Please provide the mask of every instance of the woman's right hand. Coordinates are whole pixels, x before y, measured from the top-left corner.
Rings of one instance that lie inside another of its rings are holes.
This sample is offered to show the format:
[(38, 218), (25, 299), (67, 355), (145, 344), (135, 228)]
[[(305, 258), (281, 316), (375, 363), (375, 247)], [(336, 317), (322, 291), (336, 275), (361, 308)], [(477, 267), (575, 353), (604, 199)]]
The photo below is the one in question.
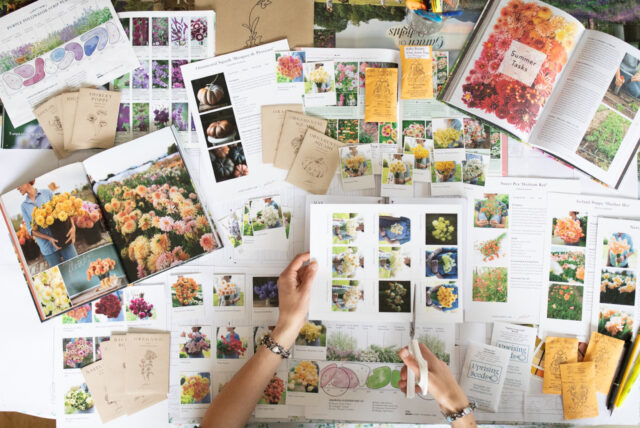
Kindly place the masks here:
[[(444, 362), (439, 359), (423, 344), (419, 343), (420, 349), (424, 358), (428, 364), (428, 393), (432, 395), (436, 400), (445, 414), (452, 414), (460, 411), (469, 406), (469, 402), (465, 394), (458, 384), (449, 368)], [(411, 369), (416, 374), (416, 383), (419, 381), (419, 368), (416, 360), (405, 347), (399, 351), (399, 355), (405, 364), (401, 371), (401, 379), (399, 383), (400, 388), (406, 395), (407, 379), (407, 369)], [(416, 393), (423, 393), (417, 385), (416, 385)]]
[(62, 248), (57, 245), (57, 241), (56, 239), (52, 237), (48, 237), (48, 239), (56, 250), (56, 251), (61, 249)]

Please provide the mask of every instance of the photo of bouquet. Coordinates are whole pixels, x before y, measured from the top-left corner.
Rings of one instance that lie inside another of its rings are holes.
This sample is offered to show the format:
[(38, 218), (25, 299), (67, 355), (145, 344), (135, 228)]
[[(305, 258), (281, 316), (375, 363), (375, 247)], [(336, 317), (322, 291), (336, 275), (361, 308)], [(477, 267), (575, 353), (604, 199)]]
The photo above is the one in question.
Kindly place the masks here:
[(382, 158), (382, 184), (406, 185), (409, 186), (413, 185), (413, 170), (414, 160), (412, 155), (394, 154), (383, 153)]
[(274, 196), (272, 197), (254, 199), (250, 201), (251, 222), (253, 226), (253, 231), (256, 232), (273, 229), (280, 228), (284, 225), (283, 221), (281, 205), (279, 196)]
[(243, 307), (245, 295), (244, 294), (244, 275), (214, 275), (214, 290), (213, 303), (214, 307)]
[(185, 341), (179, 344), (180, 347), (179, 358), (210, 358), (211, 354), (211, 341), (208, 335), (202, 332), (202, 326), (195, 326), (191, 327), (191, 331), (182, 331), (179, 336)]
[(426, 302), (426, 307), (444, 312), (455, 311), (459, 305), (459, 295), (458, 288), (455, 282), (451, 281), (434, 287), (427, 286), (425, 290)]
[(364, 233), (365, 228), (364, 221), (359, 213), (334, 213), (332, 217), (332, 244), (350, 244), (356, 242), (359, 237)]
[(116, 262), (112, 259), (108, 258), (102, 259), (98, 258), (90, 263), (88, 268), (86, 272), (87, 276), (87, 281), (90, 281), (94, 276), (98, 278), (100, 282), (99, 290), (109, 288), (112, 284), (114, 276), (113, 278), (109, 273), (115, 268)]
[(624, 310), (611, 309), (601, 306), (598, 318), (598, 332), (621, 340), (630, 340), (633, 334), (634, 322), (632, 316)]
[(397, 246), (399, 247), (378, 247), (378, 259), (379, 277), (384, 279), (397, 278), (403, 275), (406, 275), (410, 272), (411, 262), (410, 252), (403, 252), (403, 247)]
[(354, 277), (364, 269), (364, 258), (357, 247), (332, 247), (332, 277), (350, 278)]
[(300, 331), (296, 339), (295, 344), (303, 346), (326, 346), (326, 328), (321, 321), (307, 321), (303, 326)]
[(621, 305), (634, 306), (635, 302), (636, 286), (636, 277), (633, 271), (629, 270), (603, 269), (601, 273), (600, 286), (600, 303), (616, 304)]
[(303, 51), (295, 51), (291, 52), (275, 53), (275, 58), (277, 63), (276, 67), (277, 77), (277, 83), (292, 83), (303, 82), (303, 64), (305, 61), (306, 53)]
[(175, 282), (171, 286), (172, 307), (192, 306), (203, 305), (202, 285), (196, 281), (193, 277), (179, 276)]
[(122, 290), (118, 291), (104, 296), (97, 301), (93, 303), (94, 321), (95, 323), (104, 322), (109, 322), (124, 321), (123, 300)]
[(286, 393), (284, 385), (284, 381), (280, 376), (274, 375), (266, 386), (262, 396), (258, 402), (260, 404), (282, 405), (286, 404)]
[(338, 280), (334, 279), (332, 282), (332, 287), (331, 291), (332, 295), (332, 301), (331, 310), (335, 312), (353, 312), (357, 311), (359, 306), (363, 304), (364, 300), (364, 292), (360, 286), (359, 287), (360, 282), (355, 280)]
[(622, 232), (615, 232), (604, 238), (603, 245), (603, 254), (606, 266), (625, 268), (634, 268), (637, 264), (637, 256), (631, 236), (629, 234)]
[(457, 214), (425, 214), (426, 228), (427, 228), (425, 236), (425, 245), (457, 245)]
[(554, 217), (552, 221), (552, 244), (562, 245), (566, 245), (582, 247), (586, 247), (587, 223), (587, 216), (575, 211), (569, 211), (568, 216), (558, 217)]
[(486, 174), (488, 169), (488, 165), (489, 157), (477, 154), (467, 153), (465, 156), (462, 167), (463, 171), (463, 182), (466, 183), (481, 186), (485, 185)]
[(145, 299), (145, 292), (140, 292), (132, 293), (128, 289), (124, 292), (134, 294), (129, 300), (126, 306), (126, 321), (133, 321), (157, 319), (157, 312), (154, 304)]
[(412, 300), (411, 283), (410, 281), (379, 281), (379, 312), (411, 312), (411, 304)]
[(207, 404), (211, 402), (211, 394), (210, 390), (211, 386), (211, 374), (208, 372), (202, 372), (192, 375), (180, 374), (180, 405), (197, 404)]
[(315, 94), (335, 92), (336, 89), (334, 77), (334, 69), (332, 63), (325, 64), (323, 63), (305, 63), (304, 69), (305, 94)]
[(91, 304), (86, 304), (75, 308), (63, 314), (62, 319), (62, 324), (92, 323), (92, 309)]
[(93, 338), (86, 338), (80, 337), (78, 338), (65, 338), (62, 343), (63, 349), (63, 369), (69, 369), (80, 368), (92, 363), (93, 363)]
[[(249, 332), (247, 331), (248, 327), (239, 327), (239, 328), (228, 326), (230, 327), (221, 327), (217, 330), (216, 357), (219, 359), (247, 359), (247, 351)], [(236, 332), (237, 329), (240, 333)]]
[(290, 366), (291, 368), (288, 375), (288, 391), (304, 392), (311, 393), (318, 393), (319, 369), (318, 364), (314, 362), (306, 360), (304, 360)]
[(461, 119), (435, 119), (432, 121), (434, 146), (437, 149), (443, 149), (464, 148), (463, 133), (463, 128)]
[(87, 385), (84, 382), (83, 384), (70, 387), (66, 392), (64, 396), (64, 404), (65, 414), (86, 413), (94, 412), (94, 403), (93, 398), (89, 392)]
[(437, 161), (432, 163), (432, 182), (437, 183), (443, 183), (462, 182), (462, 165), (458, 162), (449, 160), (451, 161)]
[(373, 174), (371, 154), (370, 148), (356, 146), (352, 145), (345, 148), (340, 148), (341, 168), (342, 176), (343, 178), (368, 176)]
[(46, 317), (57, 314), (71, 307), (70, 299), (65, 285), (58, 267), (57, 266), (48, 270), (35, 275), (33, 279), (37, 299)]
[(257, 276), (253, 278), (253, 307), (278, 307), (278, 284), (277, 286), (278, 277), (261, 277)]
[(422, 139), (426, 138), (426, 130), (424, 121), (403, 121), (403, 136), (407, 137), (418, 138)]

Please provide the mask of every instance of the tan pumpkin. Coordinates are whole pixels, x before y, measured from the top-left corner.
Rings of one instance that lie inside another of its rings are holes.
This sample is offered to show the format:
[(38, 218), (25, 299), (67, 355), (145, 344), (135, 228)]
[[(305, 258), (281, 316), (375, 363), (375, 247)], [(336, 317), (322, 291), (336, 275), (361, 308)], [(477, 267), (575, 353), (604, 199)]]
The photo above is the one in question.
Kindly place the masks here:
[(222, 120), (210, 123), (207, 129), (206, 134), (210, 137), (217, 139), (228, 137), (230, 135), (234, 132), (234, 127), (232, 123), (227, 120)]
[(197, 98), (201, 105), (212, 106), (216, 105), (221, 102), (225, 95), (225, 91), (221, 86), (217, 85), (209, 85), (202, 88), (198, 91)]

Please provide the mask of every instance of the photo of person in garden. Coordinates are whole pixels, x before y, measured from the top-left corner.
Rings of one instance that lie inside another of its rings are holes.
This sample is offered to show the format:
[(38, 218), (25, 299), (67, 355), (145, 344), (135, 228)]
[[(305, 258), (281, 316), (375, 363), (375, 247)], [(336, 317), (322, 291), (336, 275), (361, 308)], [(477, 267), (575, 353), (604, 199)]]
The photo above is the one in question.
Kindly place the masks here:
[(509, 199), (508, 195), (499, 195), (495, 193), (485, 193), (483, 199), (476, 199), (474, 209), (474, 227), (493, 228), (507, 228), (509, 215), (508, 211), (509, 207)]
[(334, 213), (332, 221), (333, 243), (336, 244), (345, 244), (354, 242), (357, 238), (365, 229), (364, 223), (357, 213)]
[(615, 109), (632, 120), (640, 107), (640, 59), (629, 54), (625, 54), (613, 78), (603, 101), (610, 107)]

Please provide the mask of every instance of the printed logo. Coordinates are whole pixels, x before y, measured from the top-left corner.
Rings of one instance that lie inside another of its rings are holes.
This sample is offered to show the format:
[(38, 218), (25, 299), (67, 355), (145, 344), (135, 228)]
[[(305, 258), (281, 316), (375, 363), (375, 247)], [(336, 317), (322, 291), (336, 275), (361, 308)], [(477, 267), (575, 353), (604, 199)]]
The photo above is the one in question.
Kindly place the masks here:
[(500, 341), (496, 343), (496, 346), (511, 351), (510, 360), (518, 362), (528, 362), (528, 357), (529, 347), (509, 342), (500, 342)]
[(475, 361), (471, 361), (470, 369), (467, 376), (470, 378), (479, 380), (491, 383), (498, 384), (500, 381), (502, 369), (501, 367)]

